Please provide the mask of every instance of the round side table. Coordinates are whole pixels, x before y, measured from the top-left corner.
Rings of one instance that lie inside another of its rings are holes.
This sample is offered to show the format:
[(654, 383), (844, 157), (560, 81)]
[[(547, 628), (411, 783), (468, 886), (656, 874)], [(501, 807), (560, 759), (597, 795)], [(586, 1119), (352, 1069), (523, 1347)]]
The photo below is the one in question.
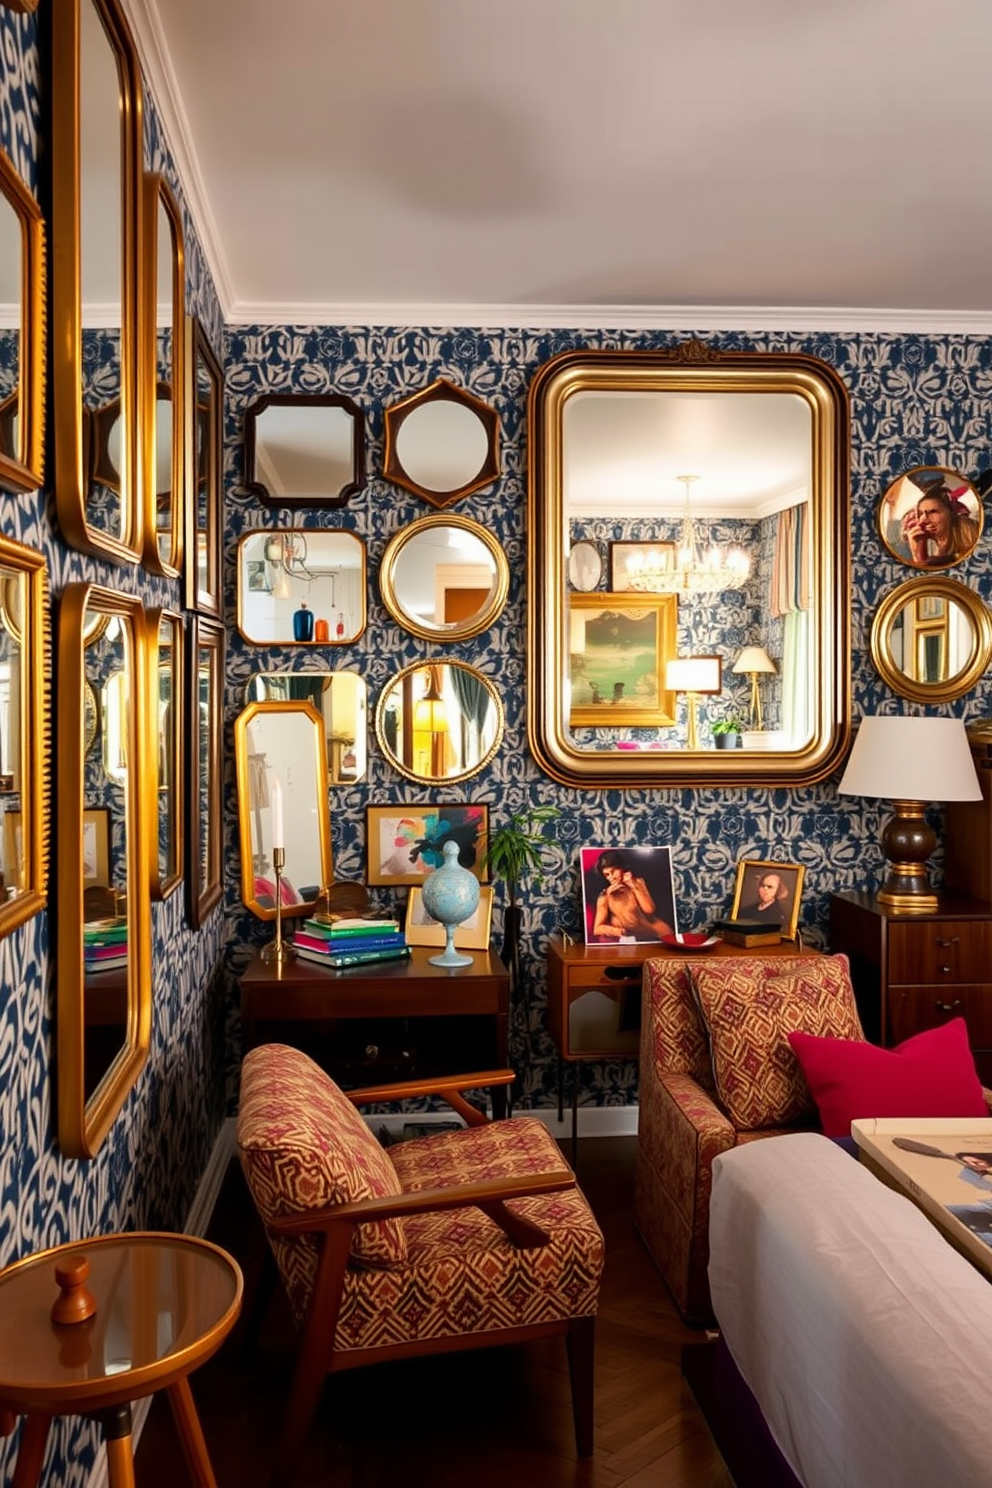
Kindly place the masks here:
[[(134, 1488), (134, 1472), (131, 1433), (131, 1402), (165, 1388), (196, 1488), (217, 1488), (187, 1376), (216, 1352), (232, 1328), (240, 1310), (243, 1284), (239, 1265), (222, 1249), (197, 1237), (136, 1231), (57, 1246), (19, 1261), (0, 1271), (0, 1423), (5, 1416), (10, 1431), (14, 1415), (25, 1415), (14, 1481), (15, 1488), (33, 1488), (39, 1478), (52, 1417), (76, 1413), (100, 1421), (107, 1448), (110, 1488)], [(84, 1312), (95, 1302), (95, 1310), (82, 1321), (53, 1323), (52, 1308), (61, 1294), (54, 1270), (84, 1272), (73, 1260), (79, 1255), (86, 1259)]]

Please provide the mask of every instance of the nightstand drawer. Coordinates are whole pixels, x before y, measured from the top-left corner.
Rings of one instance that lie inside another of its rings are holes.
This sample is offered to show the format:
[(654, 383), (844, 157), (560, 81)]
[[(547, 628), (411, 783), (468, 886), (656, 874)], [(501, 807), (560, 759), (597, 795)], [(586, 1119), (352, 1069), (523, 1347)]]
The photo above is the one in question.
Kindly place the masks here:
[(643, 977), (643, 960), (605, 961), (601, 963), (586, 963), (570, 965), (567, 969), (566, 982), (569, 994), (596, 988), (609, 992), (621, 988), (635, 986), (640, 988)]
[(889, 922), (888, 979), (891, 988), (894, 984), (918, 985), (927, 981), (935, 984), (978, 983), (992, 973), (992, 923), (975, 920), (944, 920), (918, 922)]
[(889, 988), (888, 1033), (889, 1042), (896, 1044), (924, 1030), (938, 1026), (955, 1017), (964, 1017), (968, 1027), (969, 1043), (973, 1049), (992, 1049), (992, 985), (958, 984), (945, 988), (930, 986), (906, 986)]

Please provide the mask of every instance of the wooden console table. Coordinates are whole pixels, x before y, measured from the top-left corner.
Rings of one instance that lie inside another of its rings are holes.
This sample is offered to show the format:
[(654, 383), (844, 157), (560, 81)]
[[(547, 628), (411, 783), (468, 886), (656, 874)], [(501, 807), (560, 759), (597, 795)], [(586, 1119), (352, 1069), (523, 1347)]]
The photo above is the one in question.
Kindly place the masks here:
[(548, 1027), (558, 1052), (558, 1120), (563, 1120), (564, 1065), (574, 1063), (572, 1087), (572, 1153), (574, 1166), (576, 1152), (579, 1080), (578, 1064), (582, 1061), (637, 1060), (639, 1051), (643, 962), (652, 958), (704, 964), (713, 957), (819, 955), (788, 940), (760, 949), (745, 949), (720, 942), (712, 951), (688, 956), (654, 942), (620, 946), (571, 944), (567, 947), (556, 937), (548, 943)]
[[(509, 973), (494, 949), (471, 952), (472, 966), (449, 970), (429, 964), (438, 948), (414, 947), (409, 961), (379, 962), (335, 971), (299, 957), (278, 967), (255, 956), (240, 980), (244, 1050), (262, 1042), (282, 1042), (306, 1050), (341, 1084), (350, 1086), (508, 1067)], [(493, 1089), (493, 1115), (498, 1118), (506, 1114), (506, 1087)]]

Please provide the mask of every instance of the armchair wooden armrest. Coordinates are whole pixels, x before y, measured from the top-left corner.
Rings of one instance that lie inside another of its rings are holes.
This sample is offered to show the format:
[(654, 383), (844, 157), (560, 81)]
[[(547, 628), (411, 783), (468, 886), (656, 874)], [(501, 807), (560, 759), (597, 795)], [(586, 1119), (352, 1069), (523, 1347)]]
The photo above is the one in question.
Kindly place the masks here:
[(517, 1176), (454, 1186), (417, 1190), (404, 1194), (365, 1199), (345, 1204), (330, 1205), (300, 1214), (270, 1220), (267, 1227), (272, 1235), (294, 1236), (317, 1232), (331, 1233), (335, 1226), (345, 1224), (351, 1228), (359, 1223), (467, 1207), (478, 1207), (502, 1228), (512, 1242), (522, 1248), (545, 1246), (550, 1238), (543, 1229), (519, 1214), (506, 1208), (506, 1200), (563, 1191), (576, 1187), (575, 1174), (568, 1168), (550, 1172)]
[(362, 1088), (344, 1092), (349, 1100), (357, 1106), (365, 1104), (394, 1102), (410, 1098), (419, 1098), (434, 1095), (439, 1096), (471, 1126), (486, 1124), (488, 1117), (463, 1098), (464, 1090), (511, 1085), (516, 1077), (514, 1071), (504, 1069), (476, 1073), (434, 1077)]

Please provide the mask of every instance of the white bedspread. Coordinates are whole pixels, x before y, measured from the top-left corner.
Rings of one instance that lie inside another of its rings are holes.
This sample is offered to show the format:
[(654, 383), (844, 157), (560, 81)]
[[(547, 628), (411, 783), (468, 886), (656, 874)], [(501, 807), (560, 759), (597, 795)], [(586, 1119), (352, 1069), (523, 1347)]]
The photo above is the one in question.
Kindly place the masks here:
[(992, 1488), (992, 1285), (954, 1251), (912, 1202), (888, 1189), (853, 1158), (821, 1135), (802, 1133), (743, 1145), (714, 1159), (710, 1227), (710, 1279), (714, 1310), (728, 1348), (756, 1398), (780, 1449), (807, 1488)]

